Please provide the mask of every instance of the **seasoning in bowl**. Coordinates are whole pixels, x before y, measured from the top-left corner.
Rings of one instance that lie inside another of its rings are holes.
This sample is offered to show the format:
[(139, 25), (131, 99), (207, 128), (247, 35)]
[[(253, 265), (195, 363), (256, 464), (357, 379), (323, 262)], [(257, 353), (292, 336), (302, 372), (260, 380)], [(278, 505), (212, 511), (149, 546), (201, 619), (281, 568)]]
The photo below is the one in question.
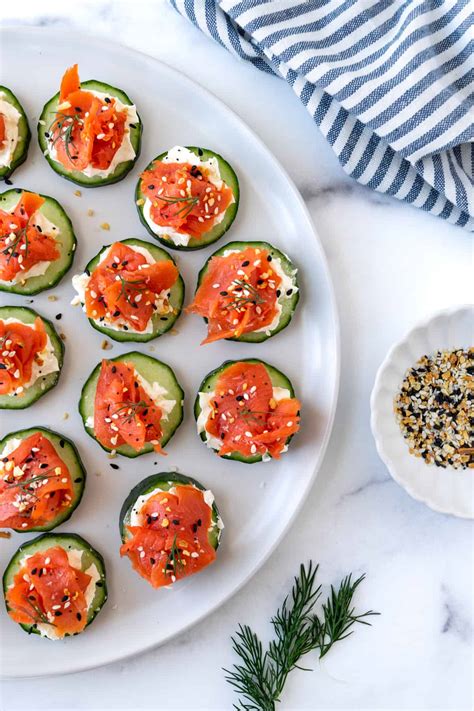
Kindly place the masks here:
[(413, 367), (407, 370), (400, 389), (394, 400), (394, 411), (402, 433), (408, 443), (410, 453), (417, 457), (422, 457), (427, 464), (434, 464), (441, 467), (452, 467), (456, 469), (474, 468), (474, 347), (450, 351), (438, 351), (430, 356), (424, 354)]

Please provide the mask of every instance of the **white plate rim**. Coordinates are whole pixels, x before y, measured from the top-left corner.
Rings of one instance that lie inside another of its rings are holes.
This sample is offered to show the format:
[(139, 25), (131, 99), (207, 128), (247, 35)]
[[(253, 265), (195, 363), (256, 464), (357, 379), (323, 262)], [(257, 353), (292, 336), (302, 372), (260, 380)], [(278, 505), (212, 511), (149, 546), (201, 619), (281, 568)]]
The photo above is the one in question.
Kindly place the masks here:
[[(209, 90), (181, 71), (146, 53), (121, 43), (75, 30), (68, 30), (68, 36), (75, 40), (90, 43), (99, 49), (105, 46), (112, 50), (118, 51), (132, 58), (137, 56), (146, 61), (162, 67), (168, 72), (179, 77), (180, 81), (192, 86), (209, 102), (217, 106), (235, 122), (260, 148), (268, 160), (287, 182), (289, 190), (300, 206), (301, 216), (305, 218), (318, 246), (321, 266), (327, 281), (329, 308), (331, 314), (335, 361), (333, 367), (334, 378), (330, 408), (327, 413), (327, 424), (321, 439), (321, 444), (312, 474), (308, 479), (305, 486), (299, 490), (299, 498), (288, 521), (270, 546), (256, 562), (253, 568), (243, 579), (216, 602), (191, 621), (179, 629), (166, 635), (158, 641), (132, 650), (124, 654), (116, 654), (100, 663), (89, 664), (85, 662), (72, 668), (64, 668), (57, 672), (40, 672), (34, 675), (20, 674), (3, 674), (0, 668), (0, 679), (45, 678), (66, 674), (79, 673), (129, 659), (161, 646), (185, 632), (214, 612), (231, 598), (248, 583), (274, 552), (285, 535), (291, 527), (306, 499), (308, 493), (312, 487), (323, 462), (333, 428), (337, 408), (340, 384), (341, 352), (340, 322), (333, 282), (324, 248), (305, 202), (289, 174), (255, 131), (223, 101)], [(59, 30), (52, 28), (33, 27), (26, 25), (5, 25), (0, 28), (0, 37), (9, 32), (32, 34), (36, 39), (42, 34), (59, 34)], [(31, 140), (36, 141), (34, 125)]]
[(423, 496), (417, 491), (416, 487), (402, 477), (399, 473), (399, 468), (387, 451), (384, 444), (384, 430), (380, 423), (379, 415), (380, 411), (379, 405), (382, 398), (383, 381), (387, 369), (393, 365), (395, 352), (402, 346), (409, 343), (414, 333), (421, 330), (427, 330), (432, 323), (440, 318), (453, 318), (461, 311), (474, 308), (473, 304), (466, 303), (440, 310), (416, 323), (396, 342), (389, 349), (377, 372), (370, 398), (370, 408), (371, 412), (370, 423), (373, 436), (378, 454), (392, 477), (412, 498), (426, 505), (436, 512), (470, 520), (474, 517), (460, 510), (442, 504), (430, 495)]

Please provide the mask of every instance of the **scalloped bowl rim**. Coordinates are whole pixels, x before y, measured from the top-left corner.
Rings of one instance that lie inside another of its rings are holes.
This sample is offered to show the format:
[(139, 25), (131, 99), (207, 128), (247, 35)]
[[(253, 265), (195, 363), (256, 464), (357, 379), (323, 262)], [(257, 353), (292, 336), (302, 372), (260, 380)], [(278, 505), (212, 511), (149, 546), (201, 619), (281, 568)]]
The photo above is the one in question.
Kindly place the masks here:
[[(471, 502), (470, 511), (446, 503), (437, 499), (431, 490), (428, 494), (422, 494), (417, 487), (417, 479), (410, 480), (405, 472), (401, 473), (403, 462), (397, 461), (389, 454), (386, 446), (387, 434), (383, 421), (386, 411), (384, 405), (386, 385), (385, 381), (388, 371), (392, 369), (400, 373), (400, 383), (407, 369), (401, 371), (396, 362), (396, 357), (403, 347), (408, 347), (413, 341), (415, 336), (426, 332), (434, 322), (444, 318), (451, 320), (457, 318), (463, 312), (471, 310), (474, 318), (474, 304), (464, 304), (441, 310), (417, 323), (398, 341), (391, 346), (377, 371), (370, 399), (371, 416), (370, 421), (371, 428), (378, 454), (394, 480), (416, 500), (422, 502), (435, 511), (467, 519), (474, 518), (474, 502), (471, 495)], [(448, 475), (464, 473), (471, 470), (455, 470), (451, 468), (444, 469), (422, 463), (433, 472), (440, 470)], [(406, 455), (419, 462), (420, 460), (409, 455), (407, 446), (400, 431), (400, 439), (406, 450)], [(474, 473), (473, 471), (471, 488), (474, 493)], [(394, 422), (398, 429), (398, 424), (393, 416)], [(393, 391), (392, 400), (395, 394)]]

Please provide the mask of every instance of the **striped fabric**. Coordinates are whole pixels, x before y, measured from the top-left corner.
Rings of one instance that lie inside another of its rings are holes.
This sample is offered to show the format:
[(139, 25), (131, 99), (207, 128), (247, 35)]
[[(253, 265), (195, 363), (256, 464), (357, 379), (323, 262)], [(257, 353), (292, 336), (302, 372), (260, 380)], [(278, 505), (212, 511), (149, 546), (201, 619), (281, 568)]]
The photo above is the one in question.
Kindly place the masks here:
[(414, 205), (470, 231), (474, 228), (474, 0), (278, 0), (169, 0), (177, 10), (235, 55), (252, 63), (259, 69), (277, 74), (288, 81), (332, 147), (345, 171), (360, 183)]

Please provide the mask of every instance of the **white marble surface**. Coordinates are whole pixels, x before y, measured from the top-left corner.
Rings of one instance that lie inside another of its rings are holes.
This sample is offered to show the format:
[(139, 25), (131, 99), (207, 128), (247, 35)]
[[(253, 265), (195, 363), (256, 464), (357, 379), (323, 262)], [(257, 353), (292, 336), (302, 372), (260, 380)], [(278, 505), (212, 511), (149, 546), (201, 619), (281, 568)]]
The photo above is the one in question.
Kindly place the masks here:
[(333, 582), (349, 571), (368, 573), (356, 603), (382, 611), (372, 628), (363, 628), (333, 651), (322, 665), (307, 659), (315, 671), (292, 673), (283, 697), (282, 709), (470, 709), (473, 703), (473, 523), (434, 513), (410, 498), (390, 477), (377, 456), (369, 428), (369, 396), (375, 373), (389, 345), (419, 319), (440, 308), (472, 300), (472, 238), (459, 229), (398, 202), (361, 188), (344, 176), (330, 150), (286, 84), (241, 63), (199, 33), (161, 0), (105, 1), (73, 3), (25, 0), (1, 8), (1, 23), (46, 25), (95, 33), (147, 52), (183, 71), (219, 96), (260, 135), (294, 179), (309, 207), (330, 262), (340, 310), (342, 335), (342, 380), (336, 422), (325, 461), (308, 501), (287, 537), (257, 576), (238, 594), (209, 619), (166, 646), (126, 662), (79, 675), (1, 684), (0, 700), (4, 711), (211, 709), (230, 709), (234, 697), (220, 670), (235, 661), (228, 641), (238, 622), (248, 622), (265, 637), (269, 632), (267, 621), (281, 600), (300, 561), (312, 558), (321, 563), (321, 582)]

